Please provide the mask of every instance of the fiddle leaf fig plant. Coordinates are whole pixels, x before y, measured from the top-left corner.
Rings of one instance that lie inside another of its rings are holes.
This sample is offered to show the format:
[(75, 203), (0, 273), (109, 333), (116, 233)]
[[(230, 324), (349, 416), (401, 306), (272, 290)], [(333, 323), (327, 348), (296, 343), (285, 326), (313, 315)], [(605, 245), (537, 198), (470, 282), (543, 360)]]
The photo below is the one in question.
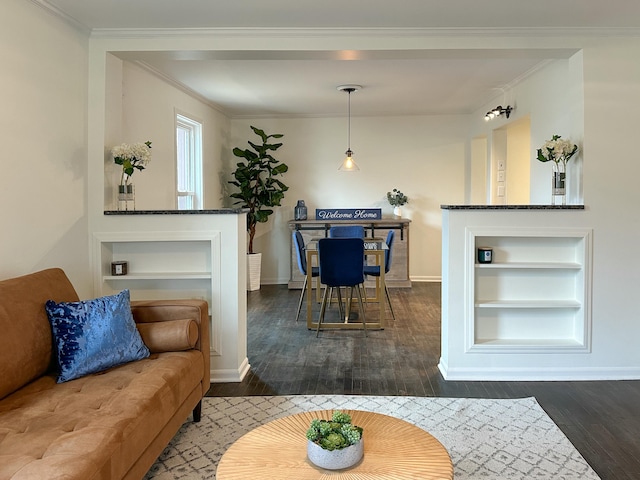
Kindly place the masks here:
[(268, 135), (261, 129), (251, 126), (254, 133), (260, 137), (262, 144), (247, 141), (251, 148), (243, 149), (236, 147), (232, 150), (234, 155), (245, 160), (237, 163), (235, 171), (231, 173), (235, 179), (228, 182), (237, 187), (239, 191), (231, 194), (230, 197), (237, 200), (233, 203), (249, 210), (247, 217), (247, 229), (249, 236), (248, 253), (254, 253), (253, 246), (257, 222), (265, 223), (274, 212), (272, 207), (280, 206), (288, 187), (277, 177), (288, 171), (288, 166), (272, 157), (272, 153), (281, 147), (283, 143), (270, 143), (271, 139), (283, 138), (284, 134), (274, 134)]

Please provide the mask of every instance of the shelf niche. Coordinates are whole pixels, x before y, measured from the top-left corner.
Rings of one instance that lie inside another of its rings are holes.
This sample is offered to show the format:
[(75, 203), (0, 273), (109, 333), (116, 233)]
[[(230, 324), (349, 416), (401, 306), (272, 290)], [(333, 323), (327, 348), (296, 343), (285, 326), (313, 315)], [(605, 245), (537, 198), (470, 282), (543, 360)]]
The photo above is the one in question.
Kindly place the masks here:
[[(591, 325), (590, 312), (591, 278), (590, 271), (592, 231), (560, 228), (536, 229), (520, 228), (480, 229), (467, 227), (466, 232), (467, 295), (466, 336), (466, 352), (493, 353), (573, 353), (590, 351)], [(492, 263), (477, 263), (477, 250), (480, 246), (492, 248)]]

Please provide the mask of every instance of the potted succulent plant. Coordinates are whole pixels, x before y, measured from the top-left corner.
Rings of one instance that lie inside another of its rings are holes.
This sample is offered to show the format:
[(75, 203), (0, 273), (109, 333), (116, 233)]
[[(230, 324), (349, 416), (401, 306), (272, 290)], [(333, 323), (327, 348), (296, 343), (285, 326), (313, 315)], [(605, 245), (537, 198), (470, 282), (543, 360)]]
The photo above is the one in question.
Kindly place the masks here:
[(334, 411), (331, 420), (317, 419), (312, 420), (306, 433), (307, 443), (307, 452), (309, 460), (316, 465), (322, 468), (334, 470), (348, 468), (359, 462), (363, 455), (364, 449), (362, 437), (363, 429), (351, 424), (351, 416), (341, 411)]
[(394, 215), (401, 216), (402, 213), (401, 206), (408, 203), (408, 197), (399, 190), (395, 188), (391, 192), (387, 192), (387, 200), (389, 201), (390, 205), (394, 207)]
[(245, 160), (237, 163), (236, 168), (232, 173), (234, 180), (228, 182), (237, 187), (238, 191), (229, 196), (236, 199), (235, 204), (248, 209), (247, 218), (247, 229), (249, 236), (248, 248), (249, 282), (249, 290), (259, 290), (260, 265), (261, 255), (254, 252), (254, 240), (257, 222), (263, 223), (268, 221), (270, 215), (274, 213), (273, 207), (280, 206), (288, 187), (277, 177), (288, 171), (288, 166), (272, 157), (272, 153), (282, 146), (282, 143), (269, 143), (271, 139), (283, 138), (283, 134), (274, 134), (268, 135), (261, 129), (251, 126), (254, 133), (260, 137), (262, 144), (247, 141), (251, 148), (243, 149), (237, 147), (233, 149), (233, 154)]

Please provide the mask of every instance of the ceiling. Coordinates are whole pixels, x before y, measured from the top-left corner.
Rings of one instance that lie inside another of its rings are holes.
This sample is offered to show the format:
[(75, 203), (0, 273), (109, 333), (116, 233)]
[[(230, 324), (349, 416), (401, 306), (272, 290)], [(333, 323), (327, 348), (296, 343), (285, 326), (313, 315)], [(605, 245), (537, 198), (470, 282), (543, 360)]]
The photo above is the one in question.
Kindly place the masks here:
[[(195, 93), (232, 117), (274, 116), (329, 116), (346, 114), (347, 94), (336, 90), (340, 84), (361, 84), (364, 88), (351, 96), (352, 115), (468, 114), (488, 102), (509, 103), (509, 88), (551, 59), (568, 58), (576, 51), (568, 49), (515, 50), (452, 50), (264, 51), (134, 52), (118, 53), (122, 58), (140, 62), (147, 68)], [(128, 0), (31, 0), (83, 29), (94, 32), (119, 34), (128, 29), (169, 29), (244, 29), (247, 33), (257, 29), (295, 29), (303, 34), (312, 28), (326, 36), (329, 29), (376, 29), (387, 33), (393, 29), (427, 29), (433, 31), (484, 35), (499, 30), (539, 32), (560, 31), (566, 34), (614, 34), (640, 31), (640, 2), (626, 0), (540, 0), (406, 0), (367, 2), (358, 0)]]

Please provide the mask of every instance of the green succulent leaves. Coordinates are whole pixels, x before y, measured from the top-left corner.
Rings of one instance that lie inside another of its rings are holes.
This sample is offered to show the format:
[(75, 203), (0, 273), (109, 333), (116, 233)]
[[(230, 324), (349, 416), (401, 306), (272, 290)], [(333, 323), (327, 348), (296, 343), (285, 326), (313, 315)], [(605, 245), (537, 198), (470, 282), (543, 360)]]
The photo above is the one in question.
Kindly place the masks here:
[(355, 444), (362, 438), (363, 429), (351, 424), (351, 417), (347, 414), (340, 411), (333, 412), (332, 420), (327, 420), (315, 419), (311, 421), (310, 426), (306, 433), (306, 438), (327, 450), (333, 450), (342, 449)]

